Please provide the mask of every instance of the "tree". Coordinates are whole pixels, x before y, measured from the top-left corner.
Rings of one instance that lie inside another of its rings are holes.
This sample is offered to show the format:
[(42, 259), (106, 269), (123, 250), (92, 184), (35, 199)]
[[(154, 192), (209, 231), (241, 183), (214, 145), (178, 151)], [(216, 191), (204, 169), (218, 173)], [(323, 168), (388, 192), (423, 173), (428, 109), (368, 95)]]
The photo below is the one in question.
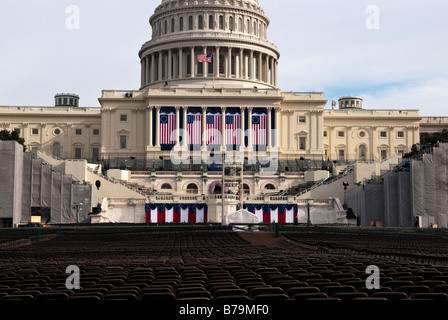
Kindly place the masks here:
[(13, 140), (16, 141), (23, 146), (23, 150), (26, 151), (25, 140), (25, 139), (20, 137), (20, 136), (16, 131), (12, 131), (10, 132), (6, 130), (1, 130), (0, 133), (0, 140), (5, 141), (9, 141)]

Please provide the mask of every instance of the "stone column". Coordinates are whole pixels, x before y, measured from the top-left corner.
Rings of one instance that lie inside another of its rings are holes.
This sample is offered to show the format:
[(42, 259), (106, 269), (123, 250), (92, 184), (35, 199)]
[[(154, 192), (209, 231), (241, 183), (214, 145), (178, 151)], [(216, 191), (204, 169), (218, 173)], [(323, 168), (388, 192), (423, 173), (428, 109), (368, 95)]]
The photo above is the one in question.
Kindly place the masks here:
[(156, 106), (156, 146), (159, 150), (160, 148), (160, 113), (161, 108), (160, 106)]
[(191, 73), (190, 77), (193, 78), (195, 77), (195, 60), (196, 62), (195, 55), (195, 51), (194, 47), (189, 48), (191, 49), (191, 54), (190, 58), (191, 62)]
[(172, 63), (172, 49), (170, 49), (168, 50), (167, 67), (167, 74), (168, 72), (166, 79), (171, 80), (172, 76), (171, 77), (173, 68)]
[(274, 146), (278, 148), (280, 148), (280, 107), (276, 107), (275, 110), (275, 139)]
[(267, 110), (268, 114), (268, 118), (267, 135), (267, 148), (270, 149), (272, 145), (271, 141), (272, 135), (272, 107), (268, 107)]
[(187, 124), (186, 126), (187, 120), (187, 115), (188, 107), (184, 106), (182, 107), (183, 111), (183, 147), (187, 147), (188, 145), (187, 136), (186, 138), (187, 132)]
[(152, 106), (148, 106), (147, 109), (147, 121), (148, 133), (147, 137), (148, 139), (147, 146), (151, 148), (153, 147), (153, 108)]
[(240, 148), (243, 153), (244, 151), (246, 146), (245, 145), (245, 113), (246, 107), (241, 107), (241, 140), (241, 144)]
[(254, 59), (254, 51), (252, 50), (250, 50), (249, 65), (248, 72), (248, 76), (250, 73), (250, 77), (248, 77), (252, 80), (255, 80)]
[(145, 75), (146, 67), (146, 58), (142, 58), (141, 61), (141, 87), (145, 86), (146, 82), (146, 73)]
[(180, 141), (180, 118), (179, 116), (180, 106), (176, 106), (175, 109), (176, 117), (175, 121), (176, 125), (175, 132), (175, 145), (179, 145)]
[(201, 131), (202, 137), (202, 144), (201, 148), (202, 150), (206, 150), (207, 146), (207, 142), (206, 125), (206, 119), (207, 107), (202, 107), (202, 133)]
[(153, 83), (155, 82), (155, 69), (156, 71), (155, 64), (155, 56), (154, 54), (155, 53), (151, 54), (151, 65), (150, 78), (150, 82)]
[[(209, 63), (205, 62), (203, 64), (203, 77), (208, 77), (208, 64)], [(207, 47), (204, 46), (203, 49), (203, 53), (206, 54), (207, 54)]]
[(253, 134), (252, 129), (252, 117), (253, 107), (248, 107), (248, 151), (252, 151), (253, 150), (253, 146), (252, 135)]
[(179, 57), (178, 67), (179, 71), (178, 73), (178, 77), (179, 79), (183, 78), (183, 48), (179, 48), (179, 54), (178, 59)]
[(219, 74), (220, 57), (220, 48), (221, 47), (217, 46), (215, 52), (216, 58), (215, 56), (214, 63), (214, 77), (219, 77), (220, 73)]
[(221, 145), (221, 149), (222, 151), (226, 151), (226, 123), (225, 119), (226, 111), (226, 107), (222, 107), (222, 115), (221, 124), (222, 122), (221, 129), (222, 141)]
[(239, 73), (237, 77), (240, 79), (244, 78), (244, 60), (243, 62), (244, 56), (243, 49), (240, 49), (239, 62)]
[(162, 74), (163, 62), (162, 64), (163, 58), (163, 54), (161, 50), (159, 53), (158, 74), (158, 81), (161, 81), (162, 79)]
[(232, 73), (232, 67), (231, 69), (232, 63), (232, 49), (230, 46), (228, 49), (227, 60), (227, 62), (226, 67), (227, 65), (227, 70), (226, 77), (229, 78), (231, 77)]

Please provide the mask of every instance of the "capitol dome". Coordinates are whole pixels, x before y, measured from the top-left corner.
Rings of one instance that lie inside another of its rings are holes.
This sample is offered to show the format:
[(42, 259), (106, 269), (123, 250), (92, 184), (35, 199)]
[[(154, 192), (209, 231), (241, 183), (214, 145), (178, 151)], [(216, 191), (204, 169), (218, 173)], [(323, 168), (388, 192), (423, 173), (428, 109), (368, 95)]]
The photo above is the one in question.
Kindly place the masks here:
[(267, 30), (270, 22), (257, 0), (163, 0), (149, 20), (152, 30), (152, 39), (144, 44), (139, 53), (141, 61), (141, 88), (168, 86), (198, 87), (277, 88), (277, 71), (280, 54), (276, 46), (268, 41)]

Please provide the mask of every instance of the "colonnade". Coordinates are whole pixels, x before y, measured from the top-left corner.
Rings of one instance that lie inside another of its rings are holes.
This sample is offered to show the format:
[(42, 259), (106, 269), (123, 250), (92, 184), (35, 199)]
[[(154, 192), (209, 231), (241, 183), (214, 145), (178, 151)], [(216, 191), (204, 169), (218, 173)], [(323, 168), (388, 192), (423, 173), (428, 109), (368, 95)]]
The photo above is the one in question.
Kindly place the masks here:
[[(270, 54), (263, 52), (250, 49), (214, 46), (212, 47), (202, 46), (204, 47), (185, 47), (161, 50), (146, 54), (141, 60), (141, 88), (145, 87), (154, 83), (179, 79), (192, 78), (217, 78), (238, 79), (264, 83), (276, 87), (278, 86), (278, 62), (277, 58)], [(213, 54), (211, 66), (207, 62), (199, 63), (197, 57), (201, 54), (207, 54), (209, 53)]]

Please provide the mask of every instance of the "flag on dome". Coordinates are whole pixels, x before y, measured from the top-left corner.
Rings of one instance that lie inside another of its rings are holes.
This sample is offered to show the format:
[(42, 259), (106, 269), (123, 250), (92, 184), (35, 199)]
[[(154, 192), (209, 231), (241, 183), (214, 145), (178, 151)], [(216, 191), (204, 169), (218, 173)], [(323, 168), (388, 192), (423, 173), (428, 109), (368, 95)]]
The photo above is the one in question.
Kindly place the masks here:
[(210, 63), (212, 62), (212, 58), (213, 54), (211, 53), (209, 54), (199, 54), (198, 57), (198, 62), (201, 63), (206, 62)]

